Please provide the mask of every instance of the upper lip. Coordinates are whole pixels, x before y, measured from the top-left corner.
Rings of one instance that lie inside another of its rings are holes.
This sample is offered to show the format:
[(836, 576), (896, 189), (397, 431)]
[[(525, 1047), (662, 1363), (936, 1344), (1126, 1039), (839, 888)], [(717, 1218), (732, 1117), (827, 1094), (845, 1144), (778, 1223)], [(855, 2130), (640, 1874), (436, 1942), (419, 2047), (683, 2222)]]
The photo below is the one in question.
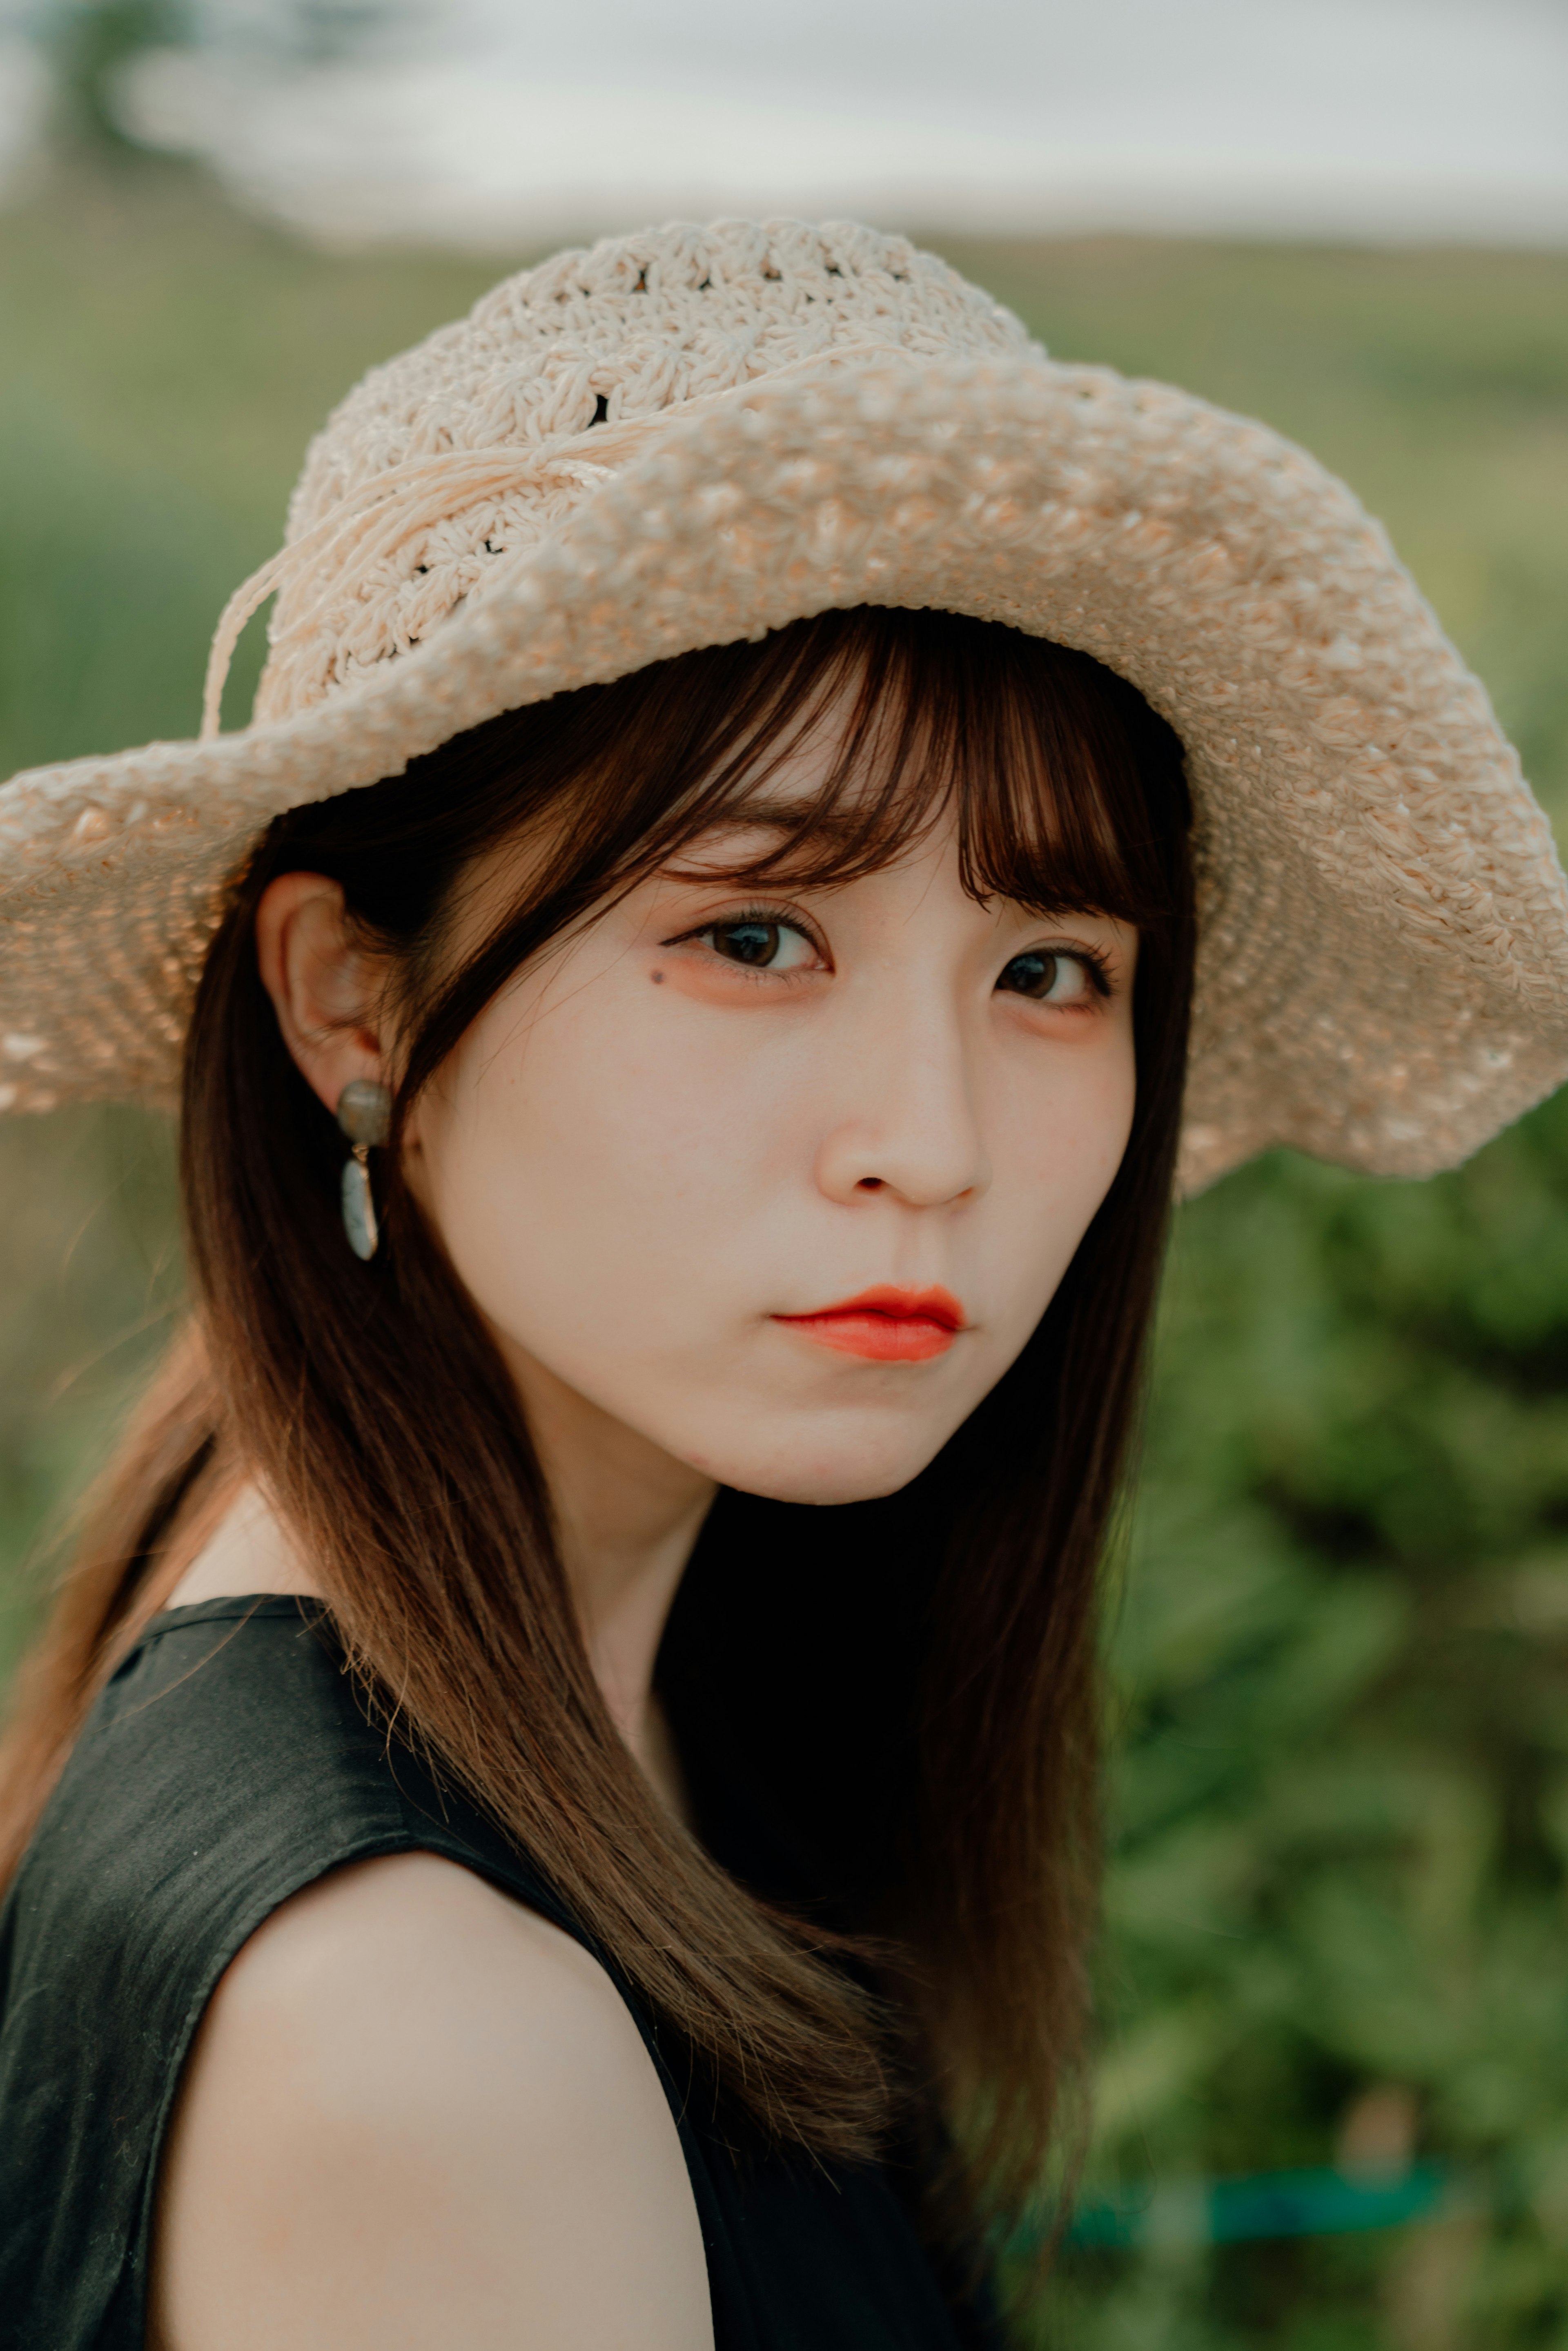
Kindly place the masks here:
[(937, 1286), (916, 1290), (886, 1284), (873, 1286), (853, 1296), (801, 1313), (775, 1317), (783, 1321), (814, 1321), (840, 1315), (878, 1314), (892, 1320), (915, 1320), (936, 1322), (957, 1332), (967, 1327), (963, 1306), (946, 1289)]

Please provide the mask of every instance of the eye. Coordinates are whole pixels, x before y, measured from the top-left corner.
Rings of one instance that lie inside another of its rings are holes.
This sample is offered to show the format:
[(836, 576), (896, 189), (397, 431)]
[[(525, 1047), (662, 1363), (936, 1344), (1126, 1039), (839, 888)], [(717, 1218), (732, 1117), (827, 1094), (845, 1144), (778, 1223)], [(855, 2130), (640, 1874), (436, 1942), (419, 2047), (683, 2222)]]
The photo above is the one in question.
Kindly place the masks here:
[(1096, 979), (1083, 956), (1036, 949), (1016, 956), (1006, 966), (997, 983), (998, 991), (1016, 993), (1038, 1002), (1063, 1005), (1082, 1003), (1096, 991)]
[(795, 925), (763, 915), (747, 915), (731, 922), (714, 925), (698, 935), (710, 943), (716, 953), (728, 960), (752, 968), (785, 971), (802, 968), (818, 956), (814, 942)]

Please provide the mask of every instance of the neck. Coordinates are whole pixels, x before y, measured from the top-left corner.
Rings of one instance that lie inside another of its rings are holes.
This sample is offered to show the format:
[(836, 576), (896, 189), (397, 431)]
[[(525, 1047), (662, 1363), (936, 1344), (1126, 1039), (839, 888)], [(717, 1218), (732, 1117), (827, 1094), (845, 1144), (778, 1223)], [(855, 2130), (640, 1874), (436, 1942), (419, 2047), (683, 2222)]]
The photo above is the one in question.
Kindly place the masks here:
[(675, 1754), (652, 1685), (656, 1656), (670, 1606), (716, 1489), (715, 1482), (599, 1408), (503, 1341), (549, 1483), (563, 1562), (593, 1672), (618, 1730), (658, 1792), (677, 1813), (685, 1813)]

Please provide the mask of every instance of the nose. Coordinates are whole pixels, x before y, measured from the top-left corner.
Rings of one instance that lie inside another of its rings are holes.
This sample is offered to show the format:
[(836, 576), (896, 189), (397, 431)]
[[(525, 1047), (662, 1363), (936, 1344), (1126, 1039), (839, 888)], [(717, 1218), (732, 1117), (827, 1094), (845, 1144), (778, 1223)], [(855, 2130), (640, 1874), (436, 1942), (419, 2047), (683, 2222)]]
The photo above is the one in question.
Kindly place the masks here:
[(819, 1188), (828, 1198), (846, 1204), (886, 1194), (913, 1207), (950, 1206), (987, 1189), (991, 1174), (975, 1100), (972, 1071), (959, 1019), (952, 1008), (910, 1006), (903, 1018), (877, 1025), (873, 1033), (862, 1032), (846, 1056), (838, 1088), (844, 1113), (832, 1122), (819, 1148), (815, 1174)]

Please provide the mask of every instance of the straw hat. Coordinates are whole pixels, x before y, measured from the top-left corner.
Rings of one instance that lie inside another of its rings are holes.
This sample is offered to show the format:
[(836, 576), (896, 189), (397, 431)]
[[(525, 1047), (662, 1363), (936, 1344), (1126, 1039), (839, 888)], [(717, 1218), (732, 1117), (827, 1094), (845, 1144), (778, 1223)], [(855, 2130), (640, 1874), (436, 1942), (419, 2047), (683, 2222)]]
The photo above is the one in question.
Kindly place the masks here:
[[(465, 319), (364, 379), (312, 445), (289, 512), (287, 548), (233, 602), (218, 634), (204, 737), (26, 772), (0, 790), (0, 1108), (172, 1090), (193, 980), (228, 879), (277, 811), (378, 779), (494, 713), (838, 605), (924, 606), (997, 620), (1086, 651), (1131, 680), (1183, 738), (1197, 815), (1203, 935), (1184, 1171), (1189, 1187), (1280, 1142), (1372, 1171), (1418, 1175), (1456, 1162), (1568, 1075), (1568, 893), (1545, 821), (1487, 704), (1375, 525), (1346, 488), (1275, 434), (1166, 386), (1049, 360), (1015, 319), (932, 256), (855, 225), (723, 223), (605, 241), (504, 282)], [(219, 737), (214, 716), (228, 651), (245, 618), (276, 588), (270, 657), (248, 728)]]

